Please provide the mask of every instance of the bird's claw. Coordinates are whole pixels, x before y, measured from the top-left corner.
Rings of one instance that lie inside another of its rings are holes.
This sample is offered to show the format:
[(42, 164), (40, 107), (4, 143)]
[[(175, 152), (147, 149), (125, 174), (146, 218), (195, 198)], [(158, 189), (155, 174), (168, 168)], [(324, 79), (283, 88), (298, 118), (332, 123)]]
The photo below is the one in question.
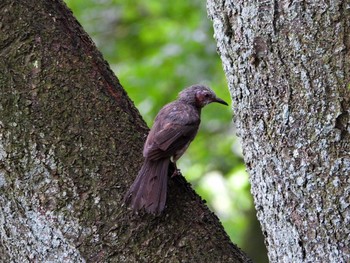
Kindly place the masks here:
[(176, 176), (182, 175), (181, 174), (181, 173), (180, 169), (178, 169), (176, 168), (173, 173), (171, 177), (172, 178)]

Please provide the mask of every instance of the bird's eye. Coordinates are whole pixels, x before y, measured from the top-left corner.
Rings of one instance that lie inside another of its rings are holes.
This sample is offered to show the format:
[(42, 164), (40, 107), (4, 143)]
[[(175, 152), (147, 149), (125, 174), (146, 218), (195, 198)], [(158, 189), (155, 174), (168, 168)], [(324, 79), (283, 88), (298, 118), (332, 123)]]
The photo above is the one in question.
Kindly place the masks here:
[(205, 95), (205, 98), (209, 98), (210, 96), (210, 94), (209, 93), (205, 93), (204, 97)]

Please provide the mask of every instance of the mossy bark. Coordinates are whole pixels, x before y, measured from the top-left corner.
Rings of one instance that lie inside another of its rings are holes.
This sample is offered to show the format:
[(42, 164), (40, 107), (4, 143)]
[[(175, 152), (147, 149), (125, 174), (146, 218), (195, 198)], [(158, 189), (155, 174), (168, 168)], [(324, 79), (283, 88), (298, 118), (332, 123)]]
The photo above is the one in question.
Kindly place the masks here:
[(242, 142), (245, 160), (250, 176), (257, 214), (263, 230), (271, 262), (350, 262), (350, 186), (349, 182), (350, 170), (350, 37), (350, 10), (348, 1), (233, 1), (208, 0), (208, 12), (214, 24), (215, 36), (232, 95), (237, 131)]
[[(58, 0), (41, 0), (35, 1), (5, 0), (0, 3), (0, 92), (0, 257), (2, 262), (199, 262), (244, 262), (248, 260), (242, 252), (231, 243), (217, 219), (182, 179), (170, 180), (168, 205), (163, 216), (133, 215), (122, 204), (123, 195), (135, 177), (142, 161), (142, 148), (148, 129), (138, 112), (92, 42), (64, 4)], [(141, 86), (139, 92), (148, 93)]]

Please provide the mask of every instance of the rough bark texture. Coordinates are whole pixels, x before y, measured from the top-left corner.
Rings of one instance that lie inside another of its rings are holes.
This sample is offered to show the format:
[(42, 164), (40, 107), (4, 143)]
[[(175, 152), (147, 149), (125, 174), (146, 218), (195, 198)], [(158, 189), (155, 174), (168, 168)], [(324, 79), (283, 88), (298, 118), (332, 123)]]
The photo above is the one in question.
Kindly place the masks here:
[[(142, 161), (142, 147), (148, 130), (134, 106), (92, 42), (62, 2), (45, 0), (31, 1), (5, 0), (0, 3), (0, 85), (1, 91), (0, 108), (0, 262), (205, 262), (248, 262), (246, 256), (231, 243), (218, 220), (192, 191), (182, 177), (170, 181), (168, 204), (164, 214), (159, 217), (143, 215), (133, 216), (122, 204), (123, 196), (135, 177)], [(141, 86), (140, 92), (148, 93)]]
[(350, 1), (260, 1), (208, 0), (208, 12), (214, 24), (215, 35), (232, 96), (237, 130), (242, 143), (246, 165), (250, 176), (257, 214), (262, 226), (271, 262), (350, 262), (350, 135), (350, 114)]

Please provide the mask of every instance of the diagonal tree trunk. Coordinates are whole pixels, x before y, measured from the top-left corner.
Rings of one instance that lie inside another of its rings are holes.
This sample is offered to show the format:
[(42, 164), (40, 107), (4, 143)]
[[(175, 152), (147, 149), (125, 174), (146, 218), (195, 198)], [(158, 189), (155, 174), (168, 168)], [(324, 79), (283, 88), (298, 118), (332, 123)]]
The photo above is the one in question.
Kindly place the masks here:
[(215, 35), (233, 100), (236, 126), (243, 145), (245, 160), (250, 175), (255, 204), (264, 234), (269, 256), (270, 262), (350, 262), (350, 111), (350, 10), (349, 1), (260, 1), (208, 0), (208, 12), (214, 24)]
[[(92, 42), (63, 3), (58, 0), (21, 1), (17, 0), (5, 0), (0, 3), (0, 86), (1, 90), (0, 111), (0, 262), (246, 262), (250, 260), (230, 242), (216, 216), (211, 213), (183, 179), (170, 180), (168, 206), (164, 214), (159, 217), (144, 215), (133, 216), (122, 204), (123, 195), (134, 179), (142, 161), (142, 148), (148, 129), (125, 92)], [(139, 90), (146, 95), (147, 90)]]

